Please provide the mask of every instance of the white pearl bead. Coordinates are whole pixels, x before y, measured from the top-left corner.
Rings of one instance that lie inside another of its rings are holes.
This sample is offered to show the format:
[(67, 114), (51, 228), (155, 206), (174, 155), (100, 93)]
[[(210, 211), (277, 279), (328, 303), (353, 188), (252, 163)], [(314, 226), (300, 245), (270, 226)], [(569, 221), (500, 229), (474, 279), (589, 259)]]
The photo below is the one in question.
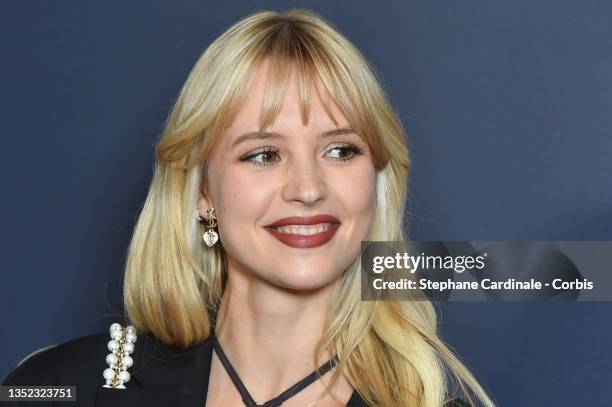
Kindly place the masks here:
[(134, 326), (132, 325), (130, 325), (126, 327), (126, 331), (129, 333), (133, 333), (136, 334), (136, 330)]
[(113, 369), (109, 368), (106, 368), (103, 373), (103, 377), (107, 380), (111, 380), (115, 377), (115, 373)]
[(125, 371), (121, 371), (119, 374), (119, 380), (125, 383), (126, 381), (127, 383), (130, 379), (130, 375), (129, 372)]
[(119, 342), (116, 341), (116, 340), (112, 340), (108, 342), (108, 350), (109, 350), (113, 352), (117, 351), (119, 348)]
[(114, 331), (110, 333), (112, 334), (111, 335), (112, 339), (116, 340), (120, 340), (121, 339), (123, 335), (122, 331)]
[(133, 359), (129, 356), (124, 356), (122, 360), (122, 366), (126, 369), (132, 366), (133, 364)]
[(127, 342), (129, 343), (124, 344), (124, 350), (129, 354), (131, 354), (134, 350), (134, 345), (135, 344)]
[(120, 331), (122, 330), (122, 326), (118, 323), (113, 323), (110, 327), (109, 331), (110, 331), (111, 335), (114, 331)]
[(117, 363), (118, 358), (116, 354), (112, 353), (111, 353), (106, 356), (106, 361), (109, 365), (113, 365)]
[(137, 339), (137, 338), (136, 334), (128, 332), (126, 335), (126, 338), (127, 342), (131, 343), (135, 343)]

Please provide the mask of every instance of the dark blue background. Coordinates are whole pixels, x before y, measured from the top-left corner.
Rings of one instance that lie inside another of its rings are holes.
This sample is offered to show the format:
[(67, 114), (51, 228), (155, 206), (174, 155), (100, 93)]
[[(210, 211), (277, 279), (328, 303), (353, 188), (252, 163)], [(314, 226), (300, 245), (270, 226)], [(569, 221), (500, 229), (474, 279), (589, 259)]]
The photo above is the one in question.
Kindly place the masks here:
[[(408, 131), (414, 164), (411, 182), (409, 230), (412, 238), (439, 240), (612, 240), (612, 5), (606, 1), (528, 0), (502, 1), (324, 2), (234, 1), (225, 6), (201, 1), (79, 2), (81, 1), (4, 2), (0, 14), (2, 151), (1, 168), (3, 182), (0, 215), (2, 225), (0, 373), (3, 377), (24, 355), (41, 346), (104, 330), (120, 313), (120, 281), (126, 248), (152, 173), (155, 140), (183, 81), (202, 51), (231, 24), (257, 8), (283, 10), (290, 6), (307, 6), (329, 19), (363, 51), (384, 79), (384, 84)], [(502, 406), (605, 406), (612, 374), (611, 303), (453, 303), (442, 306), (442, 334)]]

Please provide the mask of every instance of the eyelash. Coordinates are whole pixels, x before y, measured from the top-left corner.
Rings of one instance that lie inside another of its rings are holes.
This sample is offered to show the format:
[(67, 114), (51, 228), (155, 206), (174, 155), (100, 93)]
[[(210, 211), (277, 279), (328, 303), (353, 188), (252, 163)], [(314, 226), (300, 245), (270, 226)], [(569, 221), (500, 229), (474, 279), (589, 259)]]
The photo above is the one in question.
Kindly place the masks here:
[[(255, 153), (244, 156), (240, 158), (240, 161), (249, 161), (253, 165), (257, 167), (267, 167), (274, 164), (273, 162), (267, 162), (263, 163), (254, 161), (252, 160), (253, 158), (263, 154), (278, 154), (278, 151), (276, 149), (267, 147)], [(352, 153), (352, 156), (348, 158), (338, 158), (334, 160), (347, 161), (353, 159), (357, 155), (363, 154), (362, 149), (354, 145), (350, 144), (332, 147), (329, 151), (339, 149), (348, 152)]]

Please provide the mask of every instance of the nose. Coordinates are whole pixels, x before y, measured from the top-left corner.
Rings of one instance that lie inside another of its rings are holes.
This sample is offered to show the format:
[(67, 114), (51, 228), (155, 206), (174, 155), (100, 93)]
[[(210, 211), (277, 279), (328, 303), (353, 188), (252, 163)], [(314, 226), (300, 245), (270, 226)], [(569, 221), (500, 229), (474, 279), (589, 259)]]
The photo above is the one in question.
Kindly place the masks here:
[(294, 160), (291, 165), (287, 167), (287, 171), (285, 175), (285, 182), (282, 191), (282, 196), (285, 201), (290, 202), (294, 201), (299, 202), (305, 205), (311, 206), (324, 199), (327, 195), (327, 184), (325, 179), (325, 175), (323, 170), (313, 157), (302, 157)]

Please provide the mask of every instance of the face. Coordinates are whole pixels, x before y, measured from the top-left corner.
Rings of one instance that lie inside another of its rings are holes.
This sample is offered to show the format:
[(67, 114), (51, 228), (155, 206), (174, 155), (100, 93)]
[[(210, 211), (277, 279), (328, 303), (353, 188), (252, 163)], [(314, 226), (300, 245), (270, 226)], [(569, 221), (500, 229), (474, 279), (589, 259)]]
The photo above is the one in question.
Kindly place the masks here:
[(216, 207), (219, 238), (228, 256), (229, 272), (244, 272), (249, 276), (280, 287), (301, 290), (317, 289), (336, 281), (359, 254), (361, 241), (367, 238), (374, 212), (375, 174), (371, 153), (366, 142), (350, 130), (346, 119), (335, 106), (330, 106), (337, 126), (323, 108), (313, 84), (311, 88), (309, 123), (303, 125), (300, 113), (297, 84), (293, 76), (289, 81), (281, 111), (272, 125), (258, 134), (258, 123), (266, 80), (266, 68), (263, 64), (256, 72), (252, 89), (232, 124), (225, 130), (210, 157), (207, 172), (207, 186), (198, 203), (199, 212), (203, 217), (209, 207)]

